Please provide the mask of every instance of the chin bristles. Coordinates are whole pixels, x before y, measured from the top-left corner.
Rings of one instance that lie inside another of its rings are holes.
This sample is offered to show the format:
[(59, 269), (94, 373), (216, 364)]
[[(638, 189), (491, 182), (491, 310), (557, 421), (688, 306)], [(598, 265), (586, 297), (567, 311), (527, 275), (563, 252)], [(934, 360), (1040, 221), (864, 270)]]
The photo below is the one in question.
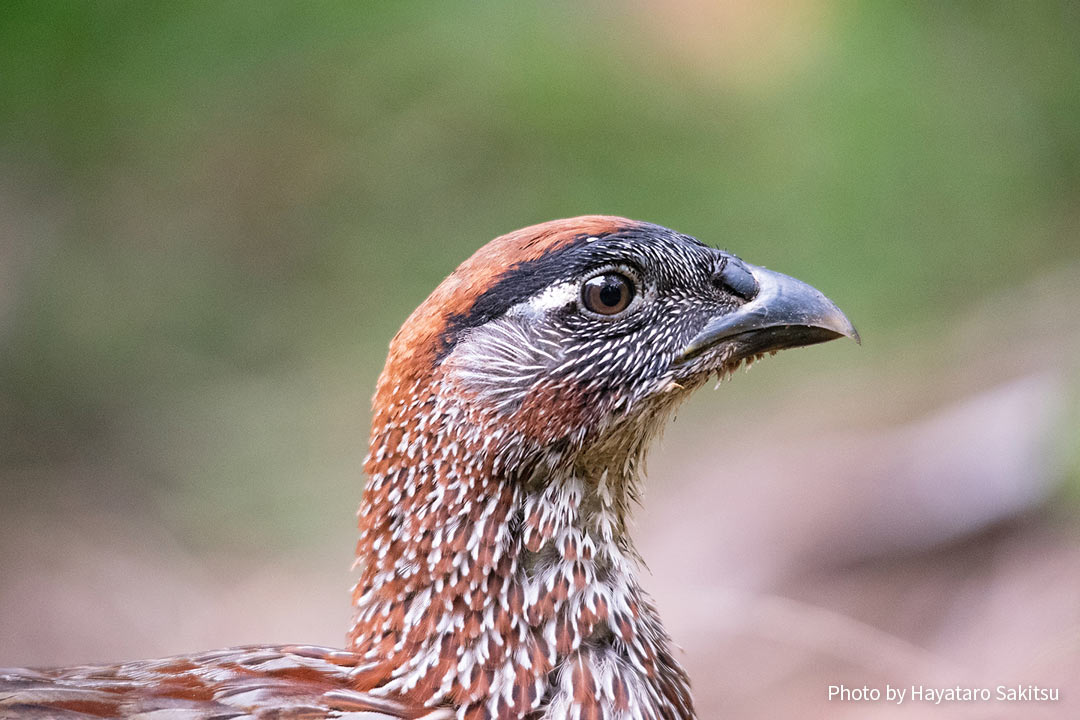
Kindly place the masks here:
[(745, 370), (749, 370), (752, 365), (758, 361), (763, 359), (767, 354), (770, 356), (775, 355), (777, 351), (770, 351), (767, 353), (760, 353), (723, 365), (715, 371), (716, 377), (716, 383), (714, 386), (714, 390), (718, 389), (723, 382), (730, 380), (739, 367), (745, 365)]
[(731, 379), (734, 373), (742, 362), (740, 361), (733, 364), (724, 366), (720, 368), (716, 371), (716, 383), (714, 386), (714, 390), (718, 389), (722, 383)]
[[(761, 360), (765, 357), (765, 353), (759, 353), (745, 359), (745, 370), (748, 371), (755, 362)], [(775, 354), (776, 351), (772, 351), (769, 355)]]

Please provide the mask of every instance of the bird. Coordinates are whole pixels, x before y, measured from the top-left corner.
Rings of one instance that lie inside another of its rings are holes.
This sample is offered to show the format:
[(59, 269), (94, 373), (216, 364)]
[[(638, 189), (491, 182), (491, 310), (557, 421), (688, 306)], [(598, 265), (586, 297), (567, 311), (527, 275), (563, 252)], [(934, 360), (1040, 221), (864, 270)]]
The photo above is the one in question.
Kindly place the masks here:
[(645, 453), (677, 406), (700, 385), (771, 353), (859, 334), (842, 311), (814, 287), (659, 225), (612, 216), (593, 215), (546, 222), (500, 236), (480, 248), (447, 277), (411, 315), (393, 338), (374, 395), (366, 481), (358, 516), (353, 614), (344, 649), (299, 645), (253, 646), (108, 666), (0, 670), (0, 718), (276, 719), (347, 718), (362, 720), (689, 720), (696, 717), (689, 682), (655, 605), (638, 581), (641, 562), (630, 533), (631, 511), (642, 497)]

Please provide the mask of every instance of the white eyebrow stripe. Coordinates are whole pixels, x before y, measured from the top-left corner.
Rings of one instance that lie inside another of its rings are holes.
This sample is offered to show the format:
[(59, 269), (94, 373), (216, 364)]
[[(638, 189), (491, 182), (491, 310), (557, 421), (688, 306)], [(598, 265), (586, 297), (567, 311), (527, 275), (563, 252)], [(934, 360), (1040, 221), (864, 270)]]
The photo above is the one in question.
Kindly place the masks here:
[(549, 287), (542, 292), (518, 304), (512, 308), (512, 312), (526, 316), (537, 316), (576, 302), (579, 291), (579, 281), (568, 281)]

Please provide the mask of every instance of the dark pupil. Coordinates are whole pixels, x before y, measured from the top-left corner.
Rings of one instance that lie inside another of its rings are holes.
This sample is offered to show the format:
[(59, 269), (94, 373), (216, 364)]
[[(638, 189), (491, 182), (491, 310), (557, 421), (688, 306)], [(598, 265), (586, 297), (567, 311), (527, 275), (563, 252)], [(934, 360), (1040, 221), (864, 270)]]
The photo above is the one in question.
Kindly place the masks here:
[(583, 300), (586, 308), (595, 313), (606, 315), (614, 315), (626, 309), (632, 299), (633, 291), (630, 281), (622, 275), (614, 273), (595, 277), (587, 281), (584, 287)]
[(625, 286), (620, 279), (612, 276), (604, 277), (603, 283), (599, 291), (599, 299), (602, 304), (610, 308), (618, 306), (622, 301), (625, 291)]

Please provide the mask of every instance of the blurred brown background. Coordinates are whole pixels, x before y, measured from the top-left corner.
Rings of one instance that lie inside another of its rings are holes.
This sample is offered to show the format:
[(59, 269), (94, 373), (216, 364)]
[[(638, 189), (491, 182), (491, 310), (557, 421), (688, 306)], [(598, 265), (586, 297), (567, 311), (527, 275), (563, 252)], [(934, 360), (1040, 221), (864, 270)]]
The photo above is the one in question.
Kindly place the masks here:
[[(670, 226), (817, 285), (849, 313), (865, 339), (782, 354), (689, 403), (654, 454), (639, 535), (652, 589), (694, 679), (702, 717), (1080, 717), (1080, 6), (1073, 2), (1011, 3), (642, 0), (621, 5), (557, 2), (539, 8), (502, 4), (9, 2), (0, 23), (0, 666), (112, 661), (254, 642), (341, 643), (348, 618), (349, 570), (371, 392), (390, 336), (412, 308), (462, 259), (492, 236), (537, 221), (589, 212), (621, 214)], [(829, 684), (853, 687), (1042, 685), (1061, 689), (1058, 704), (901, 705), (828, 703)]]

